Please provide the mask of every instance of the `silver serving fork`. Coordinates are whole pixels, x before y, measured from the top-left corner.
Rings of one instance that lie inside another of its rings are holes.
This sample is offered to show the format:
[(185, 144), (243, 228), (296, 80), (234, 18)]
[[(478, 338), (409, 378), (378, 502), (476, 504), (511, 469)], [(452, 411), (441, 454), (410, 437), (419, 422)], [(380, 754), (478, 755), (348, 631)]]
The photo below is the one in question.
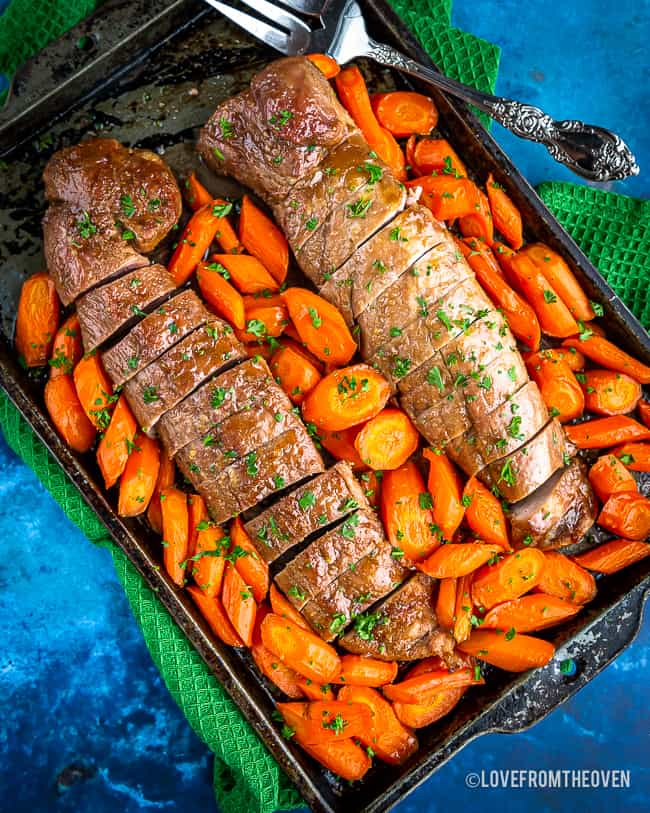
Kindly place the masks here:
[[(631, 151), (620, 137), (607, 129), (575, 120), (556, 121), (538, 107), (480, 92), (415, 61), (388, 45), (376, 42), (368, 34), (361, 9), (356, 0), (280, 0), (280, 6), (265, 0), (240, 0), (271, 23), (217, 0), (205, 1), (253, 36), (286, 55), (298, 55), (316, 52), (326, 53), (342, 65), (358, 57), (366, 57), (430, 83), (448, 93), (472, 104), (519, 137), (543, 144), (554, 159), (588, 180), (599, 182), (619, 180), (639, 174), (639, 168)], [(298, 12), (308, 18), (312, 24), (297, 16)]]

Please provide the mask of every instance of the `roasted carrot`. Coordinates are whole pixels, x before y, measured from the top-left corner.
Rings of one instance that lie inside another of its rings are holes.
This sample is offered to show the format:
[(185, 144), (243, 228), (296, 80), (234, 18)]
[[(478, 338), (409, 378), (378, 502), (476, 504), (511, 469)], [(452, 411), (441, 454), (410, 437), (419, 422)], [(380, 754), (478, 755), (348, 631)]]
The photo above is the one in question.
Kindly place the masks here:
[(354, 443), (358, 434), (362, 427), (362, 426), (354, 426), (344, 430), (330, 431), (319, 429), (319, 439), (323, 447), (334, 457), (338, 460), (347, 460), (355, 470), (362, 470), (366, 467), (359, 455)]
[(261, 602), (267, 595), (269, 588), (269, 569), (267, 563), (262, 560), (249, 536), (245, 530), (241, 517), (237, 517), (230, 525), (230, 535), (232, 542), (232, 549), (229, 556), (234, 560), (235, 567), (245, 582), (251, 589), (256, 602)]
[(616, 455), (612, 453), (601, 456), (591, 467), (589, 471), (589, 480), (596, 494), (602, 502), (606, 502), (611, 495), (622, 491), (638, 491), (636, 481)]
[(415, 135), (411, 135), (407, 140), (404, 149), (406, 161), (406, 170), (410, 172), (411, 176), (418, 176), (422, 174), (417, 165), (415, 159), (415, 152), (417, 140)]
[(485, 615), (481, 625), (482, 629), (498, 629), (505, 631), (513, 629), (519, 633), (538, 631), (561, 623), (574, 615), (581, 609), (580, 605), (572, 603), (548, 594), (540, 593), (535, 593), (505, 602), (494, 607)]
[(597, 519), (598, 524), (607, 531), (630, 540), (645, 540), (650, 534), (650, 500), (637, 492), (623, 491), (614, 494), (607, 499)]
[(207, 266), (212, 270), (216, 270), (225, 280), (230, 280), (241, 294), (258, 294), (268, 291), (277, 291), (280, 286), (257, 258), (246, 254), (214, 254), (211, 258), (213, 262)]
[(375, 470), (390, 470), (398, 468), (416, 451), (419, 444), (419, 434), (408, 416), (402, 410), (394, 408), (386, 408), (377, 415), (368, 421), (358, 434), (355, 440), (355, 446), (363, 463)]
[(650, 428), (650, 403), (646, 401), (642, 400), (637, 405), (637, 409), (639, 413), (639, 416), (644, 425)]
[(161, 504), (164, 554), (163, 555), (165, 567), (172, 580), (181, 588), (185, 582), (185, 573), (189, 549), (189, 515), (186, 494), (178, 489), (172, 487), (165, 490), (161, 493)]
[(414, 462), (408, 461), (403, 467), (385, 473), (382, 481), (381, 498), (381, 514), (388, 537), (393, 549), (393, 555), (399, 558), (404, 555), (410, 560), (417, 561), (424, 559), (440, 544), (439, 536), (432, 531), (433, 517), (423, 478)]
[(65, 321), (56, 333), (49, 361), (51, 378), (72, 373), (74, 368), (83, 356), (83, 348), (80, 327), (77, 315), (73, 312)]
[[(339, 700), (327, 701), (321, 699), (307, 703), (306, 716), (306, 723), (303, 730), (304, 742), (311, 744), (317, 744), (332, 741), (341, 741), (347, 739), (357, 739), (372, 726), (372, 713), (366, 704), (359, 704), (352, 702), (344, 702)], [(280, 710), (286, 704), (277, 704)]]
[(585, 407), (585, 396), (576, 376), (565, 361), (559, 358), (550, 358), (541, 352), (530, 356), (527, 360), (527, 368), (532, 380), (538, 385), (544, 402), (551, 413), (556, 416), (563, 423), (579, 417), (583, 414)]
[(183, 187), (184, 198), (192, 210), (195, 211), (208, 204), (212, 203), (212, 196), (209, 192), (198, 179), (195, 172), (193, 170), (185, 180)]
[(623, 351), (603, 337), (591, 333), (594, 326), (590, 326), (582, 332), (580, 338), (568, 338), (562, 343), (566, 347), (574, 347), (592, 361), (605, 368), (627, 374), (642, 384), (650, 384), (650, 368)]
[(26, 367), (35, 367), (47, 364), (59, 323), (60, 303), (53, 281), (47, 273), (39, 272), (29, 277), (23, 284), (20, 295), (17, 310), (15, 337), (15, 345), (21, 361)]
[(461, 502), (465, 507), (465, 518), (470, 528), (477, 537), (486, 542), (495, 544), (507, 551), (510, 547), (506, 521), (501, 502), (475, 477), (471, 477), (465, 485)]
[(562, 554), (555, 551), (548, 551), (544, 554), (545, 564), (535, 590), (564, 600), (576, 604), (586, 604), (594, 598), (597, 590), (594, 578), (588, 571), (576, 564), (573, 560)]
[(340, 702), (362, 704), (367, 705), (371, 712), (371, 725), (359, 734), (359, 738), (362, 744), (373, 751), (379, 759), (389, 764), (396, 765), (401, 764), (418, 749), (418, 742), (415, 736), (399, 722), (390, 704), (379, 693), (371, 687), (346, 685), (339, 691), (338, 698)]
[(341, 662), (335, 649), (313, 633), (276, 614), (272, 613), (265, 617), (261, 625), (262, 642), (283, 662), (305, 677), (318, 682), (328, 683), (340, 674)]
[(219, 203), (211, 202), (197, 210), (189, 220), (181, 236), (168, 264), (168, 270), (177, 286), (183, 285), (190, 277), (208, 250), (226, 216), (232, 211), (232, 204), (227, 202)]
[(486, 189), (494, 224), (497, 230), (502, 234), (513, 249), (518, 250), (523, 245), (523, 230), (521, 214), (501, 185), (496, 182), (490, 172), (486, 184)]
[(258, 207), (252, 201), (248, 195), (244, 195), (242, 200), (239, 223), (239, 239), (247, 251), (259, 260), (280, 287), (284, 282), (288, 271), (289, 257), (289, 252), (287, 240), (276, 224)]
[(331, 57), (322, 53), (307, 54), (307, 57), (321, 72), (328, 79), (332, 79), (339, 73), (341, 69), (337, 62)]
[(624, 444), (614, 449), (613, 453), (627, 469), (635, 471), (650, 472), (650, 444), (646, 443), (635, 443), (633, 442)]
[(574, 558), (576, 563), (587, 569), (606, 574), (611, 574), (635, 563), (650, 555), (650, 546), (647, 542), (624, 539), (614, 539)]
[[(456, 705), (468, 687), (444, 689), (438, 692), (424, 704), (422, 703), (408, 704), (397, 702), (393, 702), (393, 708), (398, 719), (406, 726), (412, 728), (421, 728), (434, 722), (450, 712)], [(408, 671), (406, 678), (412, 678), (433, 671), (446, 669), (444, 662), (438, 657), (430, 657), (419, 661)], [(471, 664), (470, 658), (466, 658), (466, 667)]]
[(645, 441), (650, 439), (650, 430), (642, 425), (632, 418), (625, 416), (613, 416), (586, 421), (575, 425), (564, 427), (570, 441), (580, 449), (605, 448), (630, 441)]
[(436, 604), (436, 616), (439, 624), (444, 628), (450, 630), (453, 628), (455, 611), (457, 582), (457, 578), (442, 578), (439, 583)]
[(294, 404), (300, 404), (308, 393), (315, 387), (322, 377), (318, 368), (310, 361), (308, 357), (295, 342), (285, 340), (280, 348), (276, 350), (271, 359), (270, 366), (272, 373), (282, 388)]
[(380, 125), (373, 111), (365, 81), (359, 69), (355, 65), (342, 70), (335, 78), (336, 88), (341, 102), (363, 134), (371, 149), (384, 161), (389, 165), (397, 180), (404, 182), (406, 178), (404, 155), (393, 135)]
[(68, 447), (79, 453), (87, 452), (94, 444), (96, 436), (96, 429), (87, 416), (79, 400), (72, 376), (63, 374), (51, 379), (46, 383), (44, 393), (45, 406), (56, 429)]
[(642, 395), (641, 385), (634, 379), (624, 373), (607, 370), (587, 370), (580, 379), (585, 393), (585, 404), (588, 411), (604, 415), (619, 415), (631, 412), (635, 409)]
[(262, 644), (254, 641), (251, 650), (251, 654), (259, 670), (288, 697), (295, 700), (303, 698), (305, 694), (301, 686), (301, 676), (284, 664)]
[(243, 298), (236, 288), (227, 281), (225, 275), (231, 276), (219, 263), (200, 263), (197, 267), (197, 281), (203, 297), (217, 315), (221, 316), (231, 323), (234, 327), (243, 330), (245, 326), (245, 315)]
[(278, 338), (283, 332), (288, 322), (288, 315), (285, 305), (266, 305), (262, 300), (259, 305), (246, 311), (245, 316), (245, 329), (241, 331), (236, 330), (236, 334), (240, 341), (247, 343), (255, 342), (259, 343), (270, 338)]
[(398, 667), (397, 662), (387, 662), (351, 654), (341, 656), (341, 670), (339, 675), (333, 679), (333, 683), (340, 683), (345, 685), (375, 687), (382, 686), (392, 682), (397, 675)]
[(554, 646), (546, 641), (532, 636), (514, 633), (510, 630), (504, 634), (496, 631), (486, 630), (478, 630), (473, 632), (468, 640), (458, 645), (461, 651), (474, 656), (501, 669), (512, 672), (522, 672), (529, 669), (543, 666), (551, 660), (555, 652)]
[(508, 600), (517, 598), (532, 589), (539, 581), (545, 565), (545, 558), (543, 552), (535, 548), (526, 548), (515, 553), (507, 555), (496, 563), (483, 566), (480, 570), (475, 573), (472, 585), (472, 596), (475, 604), (479, 607), (488, 610), (494, 606)]
[(207, 596), (220, 596), (226, 561), (225, 557), (228, 545), (228, 540), (225, 536), (222, 528), (204, 519), (199, 525), (191, 559), (191, 574), (196, 584)]
[(406, 181), (407, 188), (421, 187), (422, 191), (420, 198), (420, 202), (431, 210), (436, 218), (440, 220), (450, 221), (471, 214), (476, 211), (475, 207), (479, 204), (479, 190), (471, 180), (463, 177), (457, 178), (451, 175), (441, 175), (433, 176), (429, 175)]
[(104, 430), (108, 428), (117, 397), (113, 395), (112, 383), (105, 372), (98, 353), (93, 353), (80, 360), (74, 369), (73, 376), (78, 397), (85, 412), (91, 422), (98, 430)]
[(111, 488), (117, 481), (126, 467), (128, 457), (134, 447), (134, 440), (137, 430), (137, 424), (124, 395), (121, 395), (116, 404), (107, 429), (100, 441), (97, 451), (97, 461), (103, 476), (105, 485), (107, 489)]
[(298, 683), (305, 697), (310, 700), (326, 700), (330, 701), (335, 699), (335, 695), (330, 685), (315, 682), (309, 679), (298, 676)]
[(252, 643), (253, 632), (257, 607), (252, 590), (243, 579), (235, 567), (229, 561), (226, 565), (223, 577), (221, 600), (225, 611), (232, 625), (246, 646), (250, 647)]
[(457, 544), (446, 544), (439, 547), (425, 560), (419, 564), (419, 568), (434, 578), (444, 579), (461, 577), (473, 572), (503, 551), (501, 544), (470, 543)]
[(404, 138), (414, 134), (427, 135), (436, 127), (438, 119), (438, 111), (432, 99), (419, 93), (404, 91), (393, 91), (393, 92), (373, 94), (371, 98), (371, 105), (379, 123), (397, 138)]
[(357, 346), (340, 311), (320, 296), (304, 288), (290, 287), (282, 295), (288, 309), (290, 318), (296, 329), (301, 341), (316, 358), (333, 366), (342, 366), (348, 363), (356, 351)]
[(418, 174), (427, 175), (434, 173), (442, 173), (455, 177), (467, 177), (467, 169), (447, 140), (431, 138), (425, 138), (418, 141), (413, 150), (413, 161), (408, 163), (414, 163), (417, 168)]
[(453, 636), (456, 642), (459, 643), (469, 638), (472, 630), (472, 624), (471, 620), (474, 615), (474, 608), (471, 593), (471, 586), (473, 578), (473, 574), (467, 574), (459, 578), (457, 582), (454, 613)]
[(305, 421), (314, 424), (317, 428), (332, 431), (344, 430), (373, 418), (382, 410), (391, 394), (391, 389), (387, 380), (367, 364), (357, 364), (336, 370), (323, 378), (302, 402), (302, 414)]
[(138, 515), (146, 511), (156, 486), (160, 464), (160, 449), (157, 441), (143, 434), (136, 434), (134, 441), (135, 446), (132, 450), (120, 479), (118, 506), (118, 515), (130, 517)]
[(307, 630), (311, 629), (303, 617), (278, 589), (273, 582), (270, 586), (269, 597), (273, 613), (282, 618), (287, 619), (292, 622), (297, 626)]
[(521, 252), (533, 262), (552, 288), (568, 308), (576, 320), (589, 321), (595, 317), (594, 311), (585, 293), (565, 261), (559, 254), (541, 242), (526, 245)]
[(385, 686), (382, 691), (387, 698), (394, 701), (404, 703), (415, 703), (425, 704), (436, 696), (440, 691), (448, 689), (458, 689), (473, 685), (481, 685), (485, 683), (484, 679), (475, 677), (474, 670), (470, 668), (464, 668), (451, 672), (444, 669), (428, 671), (413, 677), (409, 676), (401, 682)]
[(445, 539), (451, 540), (463, 519), (465, 509), (462, 502), (463, 485), (458, 471), (446, 455), (430, 448), (426, 448), (423, 452), (423, 457), (429, 462), (428, 487), (433, 505), (432, 510), (433, 521), (435, 525)]
[(381, 484), (383, 477), (383, 472), (369, 471), (360, 475), (361, 484), (365, 495), (368, 501), (373, 508), (378, 508), (380, 504)]
[(461, 218), (458, 223), (459, 229), (464, 238), (473, 237), (483, 240), (489, 246), (493, 242), (494, 236), (494, 230), (491, 211), (487, 197), (480, 189), (478, 192), (478, 202), (475, 206), (475, 211)]
[[(584, 370), (586, 362), (585, 357), (578, 351), (574, 348), (555, 347), (545, 349), (539, 352), (543, 357), (553, 361), (564, 361), (573, 372), (580, 372)], [(527, 362), (533, 354), (524, 354), (524, 358)]]
[(243, 647), (244, 643), (230, 622), (219, 598), (207, 595), (198, 587), (191, 585), (187, 587), (187, 589), (212, 631), (221, 641), (230, 646), (237, 647)]
[(188, 512), (188, 557), (193, 556), (196, 550), (197, 539), (200, 528), (205, 527), (209, 525), (209, 516), (204, 499), (198, 494), (188, 494), (187, 498)]
[(165, 489), (172, 486), (175, 480), (175, 464), (167, 455), (163, 450), (160, 455), (160, 463), (158, 476), (154, 491), (147, 510), (147, 518), (150, 524), (156, 533), (162, 534), (162, 516), (160, 502), (160, 493)]

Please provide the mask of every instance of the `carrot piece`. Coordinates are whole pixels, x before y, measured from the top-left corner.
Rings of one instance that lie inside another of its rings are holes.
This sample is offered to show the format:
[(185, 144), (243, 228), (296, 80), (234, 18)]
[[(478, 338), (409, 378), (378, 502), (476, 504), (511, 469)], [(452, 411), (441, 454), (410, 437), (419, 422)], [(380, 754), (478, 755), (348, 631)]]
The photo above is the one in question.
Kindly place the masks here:
[(242, 298), (245, 312), (247, 313), (251, 310), (260, 307), (278, 306), (287, 308), (280, 293), (271, 294), (268, 290), (261, 293), (244, 295)]
[(639, 416), (644, 425), (650, 428), (650, 403), (646, 401), (640, 401), (637, 405)]
[(208, 526), (210, 522), (207, 508), (205, 502), (201, 496), (197, 494), (189, 494), (187, 498), (188, 510), (188, 557), (192, 557), (196, 551), (196, 547), (199, 530)]
[(417, 142), (413, 150), (413, 160), (408, 163), (414, 163), (420, 175), (428, 175), (435, 172), (448, 174), (454, 177), (467, 177), (467, 169), (447, 140), (432, 138), (424, 138)]
[(323, 378), (302, 402), (302, 414), (305, 421), (314, 424), (317, 428), (332, 431), (340, 431), (371, 419), (382, 410), (391, 394), (391, 389), (387, 380), (367, 364), (357, 364), (336, 370)]
[(398, 138), (408, 137), (413, 134), (427, 135), (436, 127), (438, 120), (438, 111), (432, 99), (419, 93), (406, 91), (395, 91), (393, 92), (373, 94), (371, 98), (371, 105), (379, 124)]
[(380, 125), (373, 111), (365, 81), (359, 69), (355, 65), (342, 70), (335, 78), (336, 88), (341, 102), (363, 134), (371, 149), (376, 152), (379, 157), (389, 165), (397, 180), (402, 181), (406, 180), (405, 166), (403, 153), (393, 135)]
[(293, 624), (306, 630), (310, 630), (309, 625), (303, 617), (278, 589), (275, 584), (271, 584), (270, 589), (269, 596), (273, 613), (280, 617), (293, 622)]
[(332, 682), (352, 686), (378, 687), (393, 682), (398, 672), (398, 662), (387, 662), (351, 654), (341, 656), (341, 672)]
[(189, 515), (186, 494), (178, 489), (172, 487), (165, 490), (161, 494), (161, 504), (164, 552), (163, 557), (166, 570), (176, 585), (182, 587), (185, 582), (185, 572), (189, 550)]
[(307, 57), (321, 72), (327, 79), (331, 79), (338, 75), (341, 69), (338, 63), (331, 57), (322, 53), (307, 54)]
[(462, 217), (459, 221), (458, 226), (460, 231), (464, 238), (472, 237), (481, 239), (488, 245), (492, 244), (494, 237), (494, 230), (491, 211), (487, 197), (481, 190), (478, 190), (478, 202), (475, 206), (475, 211)]
[(378, 509), (380, 504), (381, 488), (381, 483), (383, 476), (383, 472), (370, 471), (362, 473), (359, 478), (362, 482), (362, 487), (370, 505), (374, 508)]
[(644, 443), (627, 443), (614, 449), (612, 453), (616, 456), (627, 469), (635, 471), (650, 472), (650, 444)]
[(79, 400), (72, 376), (68, 375), (57, 375), (46, 383), (44, 393), (45, 406), (56, 429), (63, 439), (67, 446), (77, 452), (82, 453), (89, 451), (95, 441), (97, 431), (88, 418)]
[(72, 373), (74, 368), (83, 356), (83, 349), (80, 326), (77, 315), (74, 313), (69, 316), (56, 333), (49, 361), (51, 378)]
[(401, 764), (418, 749), (418, 739), (399, 722), (390, 704), (373, 687), (346, 685), (339, 692), (338, 697), (339, 701), (367, 705), (371, 711), (371, 725), (359, 734), (359, 738), (363, 745), (372, 750), (380, 760), (393, 765)]
[[(320, 700), (308, 702), (306, 710), (303, 732), (304, 741), (310, 744), (316, 744), (355, 738), (360, 738), (364, 731), (368, 731), (372, 724), (372, 714), (367, 705), (337, 700), (330, 701)], [(278, 704), (280, 711), (285, 704)]]
[(541, 577), (545, 562), (544, 552), (534, 548), (527, 548), (506, 556), (496, 563), (483, 566), (474, 576), (472, 587), (472, 595), (474, 603), (480, 608), (489, 609), (496, 605), (508, 600), (517, 598), (536, 586)]
[(279, 285), (259, 260), (255, 257), (244, 254), (213, 254), (211, 258), (218, 267), (214, 269), (226, 279), (231, 279), (235, 287), (243, 294), (258, 294), (268, 291), (279, 291)]
[(510, 548), (505, 517), (501, 503), (476, 477), (471, 477), (465, 485), (461, 502), (465, 505), (465, 518), (471, 530), (481, 539), (497, 545), (506, 550)]
[(432, 514), (434, 523), (440, 531), (445, 539), (451, 540), (463, 519), (464, 511), (462, 500), (463, 485), (459, 474), (454, 465), (444, 453), (439, 453), (427, 447), (423, 452), (423, 457), (429, 461), (428, 488), (433, 504)]
[(288, 322), (288, 315), (285, 306), (261, 304), (246, 311), (245, 316), (245, 330), (236, 330), (235, 332), (240, 341), (247, 343), (255, 342), (259, 343), (270, 337), (277, 338), (282, 334)]
[(347, 460), (352, 466), (354, 470), (361, 470), (366, 468), (354, 444), (356, 437), (361, 429), (361, 426), (354, 426), (344, 430), (330, 431), (319, 429), (318, 436), (321, 444), (332, 456), (338, 460)]
[(248, 195), (243, 195), (239, 223), (239, 238), (244, 247), (253, 257), (257, 258), (279, 286), (283, 284), (287, 276), (289, 261), (289, 250), (287, 240), (276, 224), (258, 207), (252, 201)]
[(218, 263), (199, 263), (197, 270), (197, 280), (202, 296), (214, 311), (218, 315), (226, 319), (236, 328), (243, 330), (245, 326), (244, 302), (241, 295), (227, 280), (225, 276), (230, 274)]
[(174, 485), (176, 471), (174, 463), (163, 450), (160, 455), (160, 463), (158, 476), (154, 491), (147, 510), (147, 518), (150, 524), (156, 533), (162, 534), (162, 515), (160, 503), (160, 493), (165, 489)]
[(471, 573), (486, 563), (503, 550), (500, 544), (470, 543), (445, 544), (439, 547), (425, 560), (419, 564), (419, 568), (432, 577), (442, 579), (462, 577)]
[(600, 545), (581, 555), (574, 557), (574, 561), (581, 566), (590, 570), (606, 574), (612, 574), (641, 560), (650, 554), (650, 544), (642, 541), (623, 539), (616, 539)]
[(408, 139), (404, 148), (406, 163), (406, 170), (410, 170), (411, 174), (416, 177), (423, 174), (420, 170), (415, 159), (415, 153), (417, 142), (416, 135), (411, 135)]
[(177, 286), (181, 286), (190, 278), (198, 264), (203, 258), (215, 237), (225, 216), (232, 210), (232, 203), (216, 204), (211, 202), (197, 210), (189, 220), (168, 263), (168, 270)]
[(146, 511), (156, 486), (160, 465), (160, 449), (157, 441), (143, 434), (137, 434), (134, 439), (135, 446), (128, 458), (126, 466), (121, 476), (120, 481), (118, 503), (118, 515), (130, 517), (136, 516)]
[(468, 639), (472, 630), (472, 626), (471, 619), (474, 613), (474, 609), (471, 594), (471, 588), (473, 577), (472, 573), (460, 577), (457, 582), (454, 615), (453, 635), (456, 642), (461, 642)]
[(576, 604), (586, 604), (595, 597), (597, 590), (594, 578), (590, 573), (563, 554), (553, 551), (548, 551), (544, 554), (545, 564), (535, 590), (564, 600)]
[[(580, 372), (584, 370), (586, 364), (586, 360), (583, 354), (573, 348), (556, 347), (549, 348), (539, 351), (539, 355), (552, 361), (562, 361), (566, 363), (573, 372)], [(535, 354), (529, 353), (524, 355), (524, 359), (527, 361)]]
[(393, 709), (398, 720), (407, 727), (416, 729), (425, 727), (442, 718), (453, 710), (468, 688), (444, 689), (435, 694), (426, 704), (419, 703), (415, 704), (393, 702)]
[(225, 568), (222, 585), (221, 600), (225, 611), (232, 625), (247, 647), (252, 646), (253, 634), (257, 606), (252, 591), (232, 564), (228, 562)]
[(230, 555), (234, 558), (235, 567), (245, 582), (251, 589), (256, 602), (261, 602), (267, 595), (269, 588), (269, 565), (261, 559), (255, 546), (246, 532), (241, 518), (237, 517), (230, 525), (230, 535), (233, 547)]
[(335, 695), (334, 692), (329, 684), (318, 683), (308, 679), (298, 676), (299, 680), (299, 685), (305, 697), (306, 697), (310, 700), (327, 700), (331, 701), (335, 699)]
[(355, 440), (355, 446), (363, 463), (375, 470), (390, 470), (398, 468), (417, 450), (419, 443), (419, 434), (409, 417), (402, 410), (394, 408), (386, 408), (377, 415), (368, 421), (358, 434)]
[(478, 282), (494, 302), (503, 312), (514, 335), (521, 341), (525, 343), (535, 352), (540, 346), (540, 325), (535, 311), (518, 293), (509, 286), (502, 276), (491, 249), (480, 240), (473, 238), (464, 238), (459, 245), (470, 266), (476, 275)]
[(184, 196), (186, 201), (192, 210), (195, 211), (208, 204), (212, 203), (212, 196), (209, 192), (198, 179), (195, 172), (193, 170), (186, 179), (183, 186)]
[(340, 673), (341, 663), (335, 649), (313, 633), (276, 614), (272, 613), (265, 617), (261, 625), (262, 642), (283, 662), (300, 674), (315, 681), (326, 683), (331, 681)]
[(455, 611), (457, 582), (457, 578), (442, 578), (439, 583), (438, 592), (436, 603), (436, 616), (439, 624), (445, 629), (450, 630), (453, 628)]
[(549, 358), (542, 352), (533, 355), (527, 359), (527, 368), (532, 380), (538, 385), (544, 402), (551, 413), (557, 416), (560, 422), (566, 422), (579, 417), (583, 414), (585, 407), (585, 396), (576, 376), (564, 360), (557, 358)]
[(105, 372), (98, 353), (93, 353), (81, 359), (74, 369), (73, 376), (78, 397), (85, 412), (91, 422), (98, 430), (106, 430), (110, 424), (111, 414), (118, 398), (113, 395), (112, 383)]
[(385, 473), (382, 481), (381, 498), (381, 514), (389, 540), (394, 549), (393, 553), (397, 556), (405, 555), (409, 560), (418, 561), (424, 559), (441, 543), (438, 537), (432, 530), (433, 515), (427, 499), (425, 483), (414, 461), (408, 461), (403, 467)]
[(187, 589), (202, 615), (215, 635), (224, 643), (230, 646), (237, 647), (243, 647), (244, 643), (230, 622), (219, 598), (207, 595), (198, 587), (190, 584)]
[(612, 416), (586, 421), (575, 425), (564, 427), (570, 441), (580, 449), (605, 448), (630, 441), (643, 441), (650, 440), (650, 430), (628, 416)]
[(567, 338), (562, 345), (566, 347), (574, 347), (592, 361), (605, 368), (627, 374), (642, 384), (650, 384), (650, 368), (623, 351), (603, 337), (595, 335), (587, 335), (595, 326), (591, 325), (580, 335), (584, 338)]
[[(193, 553), (191, 557), (192, 565), (191, 574), (196, 584), (207, 596), (220, 596), (226, 562), (225, 557), (228, 541), (221, 527), (204, 521), (199, 523), (200, 527), (196, 535), (196, 541), (192, 549)], [(204, 522), (207, 527), (203, 527)]]
[(271, 356), (270, 368), (275, 378), (294, 404), (300, 404), (308, 393), (315, 387), (322, 377), (320, 371), (308, 358), (295, 343), (284, 341), (281, 347)]
[(494, 224), (497, 229), (513, 249), (518, 250), (523, 244), (523, 230), (521, 214), (501, 185), (495, 182), (492, 174), (490, 172), (486, 184), (486, 189)]
[(29, 277), (23, 284), (18, 302), (15, 335), (15, 345), (21, 362), (28, 367), (44, 366), (48, 361), (59, 323), (60, 304), (53, 281), (46, 272), (39, 272)]
[(607, 370), (589, 370), (584, 373), (584, 381), (581, 379), (585, 394), (585, 403), (587, 410), (604, 415), (619, 415), (629, 413), (635, 409), (642, 395), (641, 385), (634, 379), (624, 373)]
[(301, 685), (302, 678), (293, 670), (279, 661), (277, 657), (261, 643), (254, 642), (251, 648), (251, 654), (259, 670), (286, 695), (292, 699), (297, 700), (306, 697)]
[(291, 287), (282, 294), (290, 315), (301, 341), (316, 358), (334, 366), (341, 366), (347, 364), (357, 350), (357, 346), (340, 311), (321, 297), (304, 288)]
[(573, 616), (580, 610), (581, 606), (544, 593), (535, 593), (505, 602), (494, 607), (485, 615), (481, 629), (499, 629), (505, 631), (513, 629), (518, 633), (523, 633), (541, 630), (556, 625)]
[(117, 481), (123, 472), (130, 454), (134, 446), (134, 440), (137, 430), (137, 424), (125, 396), (121, 395), (116, 404), (107, 429), (99, 443), (96, 456), (98, 464), (103, 476), (105, 485), (107, 489), (111, 488)]
[(471, 180), (463, 177), (457, 178), (450, 175), (440, 175), (438, 176), (425, 176), (406, 181), (407, 188), (421, 187), (422, 191), (420, 199), (421, 203), (429, 208), (437, 219), (448, 221), (468, 215), (476, 211), (475, 207), (479, 202), (479, 189)]
[(593, 489), (602, 502), (606, 502), (609, 497), (616, 493), (624, 491), (638, 491), (636, 480), (614, 453), (601, 456), (591, 467), (588, 476)]
[(507, 671), (514, 672), (522, 672), (529, 669), (543, 666), (551, 660), (555, 652), (554, 646), (547, 641), (527, 635), (521, 634), (502, 633), (490, 630), (478, 630), (473, 632), (470, 638), (457, 646), (461, 651), (479, 658), (484, 661)]
[(595, 314), (589, 301), (573, 273), (560, 255), (544, 244), (540, 243), (532, 243), (523, 248), (521, 253), (529, 258), (536, 266), (553, 289), (568, 308), (576, 320), (588, 321), (595, 318)]
[(650, 534), (650, 500), (637, 492), (623, 491), (614, 494), (609, 497), (603, 507), (597, 520), (598, 524), (607, 531), (631, 540), (645, 540)]
[(463, 688), (473, 685), (482, 685), (486, 682), (482, 677), (477, 679), (474, 674), (474, 670), (470, 668), (462, 668), (453, 672), (443, 669), (429, 671), (413, 677), (409, 676), (403, 681), (383, 687), (383, 693), (388, 699), (398, 702), (404, 703), (425, 704), (432, 699), (442, 690)]

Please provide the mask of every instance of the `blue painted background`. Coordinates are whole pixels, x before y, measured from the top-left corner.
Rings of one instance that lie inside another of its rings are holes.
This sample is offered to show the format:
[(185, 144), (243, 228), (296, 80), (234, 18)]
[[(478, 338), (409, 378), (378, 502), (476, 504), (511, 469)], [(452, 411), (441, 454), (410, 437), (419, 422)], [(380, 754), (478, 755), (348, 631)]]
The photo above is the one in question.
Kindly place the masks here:
[[(173, 703), (147, 653), (112, 569), (109, 555), (87, 543), (0, 438), (0, 699), (0, 809), (19, 813), (115, 813), (214, 811), (210, 756)], [(489, 813), (528, 810), (532, 813), (581, 810), (648, 811), (650, 804), (648, 705), (650, 626), (646, 621), (636, 644), (579, 695), (529, 732), (515, 737), (493, 735), (474, 742), (397, 808), (400, 813), (480, 809)], [(538, 103), (557, 117), (579, 117), (617, 129), (629, 142), (645, 172), (616, 188), (631, 195), (650, 197), (649, 62), (645, 39), (650, 28), (649, 2), (575, 0), (554, 11), (542, 0), (524, 4), (510, 0), (485, 0), (480, 4), (457, 0), (453, 24), (500, 44), (503, 49), (498, 92)], [(625, 768), (631, 771), (631, 790), (590, 791), (472, 790), (465, 788), (465, 774), (484, 768)], [(570, 177), (536, 146), (519, 142), (495, 127), (497, 137), (532, 182)]]

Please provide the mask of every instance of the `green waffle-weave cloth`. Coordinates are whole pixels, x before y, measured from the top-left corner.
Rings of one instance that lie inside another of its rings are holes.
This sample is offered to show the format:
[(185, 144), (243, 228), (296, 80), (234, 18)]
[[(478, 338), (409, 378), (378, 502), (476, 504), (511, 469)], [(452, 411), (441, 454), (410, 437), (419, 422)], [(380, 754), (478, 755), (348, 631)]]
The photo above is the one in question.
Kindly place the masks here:
[[(35, 473), (72, 521), (95, 543), (110, 548), (115, 567), (152, 657), (172, 694), (193, 728), (215, 754), (214, 789), (218, 804), (223, 813), (265, 813), (302, 806), (302, 799), (236, 707), (126, 557), (108, 538), (105, 529), (5, 395), (0, 391), (0, 426), (9, 445)], [(646, 296), (650, 277), (650, 203), (567, 183), (547, 183), (538, 188), (541, 197), (647, 328), (650, 323), (650, 302)], [(499, 48), (450, 25), (452, 0), (391, 0), (393, 7), (408, 24), (432, 58), (448, 75), (484, 90), (493, 91), (498, 71)], [(10, 76), (22, 62), (96, 8), (98, 0), (13, 0), (0, 19), (0, 72)]]

